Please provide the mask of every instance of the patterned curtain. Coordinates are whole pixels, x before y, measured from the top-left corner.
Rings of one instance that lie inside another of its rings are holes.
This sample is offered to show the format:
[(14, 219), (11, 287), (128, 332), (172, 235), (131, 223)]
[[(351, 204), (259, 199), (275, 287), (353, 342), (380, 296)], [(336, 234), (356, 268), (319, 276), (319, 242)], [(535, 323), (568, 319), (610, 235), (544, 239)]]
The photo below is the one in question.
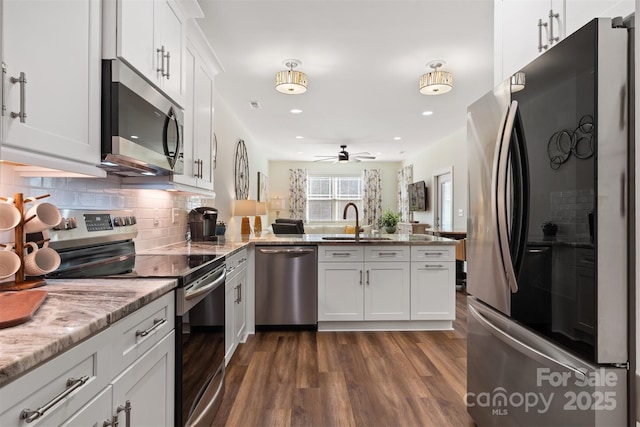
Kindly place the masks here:
[(382, 199), (381, 176), (381, 171), (378, 169), (373, 169), (369, 170), (365, 169), (363, 172), (363, 202), (362, 225), (372, 225), (377, 229), (379, 219), (381, 215), (382, 207), (381, 208)]
[(289, 217), (293, 219), (306, 219), (307, 189), (307, 169), (289, 169), (289, 185), (290, 189), (289, 194), (289, 199), (290, 203), (289, 208)]
[(409, 184), (413, 183), (413, 165), (408, 165), (397, 171), (397, 195), (398, 211), (401, 215), (400, 222), (408, 222), (410, 218), (409, 201), (407, 189)]

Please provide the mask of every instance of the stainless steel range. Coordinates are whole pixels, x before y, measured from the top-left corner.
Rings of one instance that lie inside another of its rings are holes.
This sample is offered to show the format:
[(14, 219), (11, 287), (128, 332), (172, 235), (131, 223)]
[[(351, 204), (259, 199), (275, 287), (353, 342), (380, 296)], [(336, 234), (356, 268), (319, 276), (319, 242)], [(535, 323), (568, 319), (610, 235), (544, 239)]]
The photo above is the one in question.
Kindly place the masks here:
[[(135, 278), (173, 278), (177, 279), (176, 302), (176, 316), (175, 425), (180, 426), (210, 425), (221, 402), (224, 389), (225, 317), (224, 296), (226, 271), (224, 256), (215, 254), (205, 255), (148, 254), (136, 254), (134, 240), (137, 235), (137, 220), (131, 211), (91, 211), (61, 210), (63, 220), (59, 226), (49, 232), (50, 246), (59, 252), (62, 261), (59, 269), (46, 277), (68, 279), (94, 277)], [(46, 236), (36, 236), (38, 240)]]

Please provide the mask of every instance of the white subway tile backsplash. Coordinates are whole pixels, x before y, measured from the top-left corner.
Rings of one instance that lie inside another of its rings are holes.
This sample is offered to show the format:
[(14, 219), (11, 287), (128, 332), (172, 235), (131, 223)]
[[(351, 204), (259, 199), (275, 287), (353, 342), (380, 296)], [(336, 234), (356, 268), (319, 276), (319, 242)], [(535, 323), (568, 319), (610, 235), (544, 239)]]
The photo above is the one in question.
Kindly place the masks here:
[[(1, 164), (0, 169), (0, 195), (11, 197), (14, 193), (23, 193), (25, 197), (50, 193), (51, 197), (47, 200), (60, 208), (91, 209), (130, 209), (137, 218), (139, 233), (135, 241), (137, 250), (144, 250), (183, 241), (187, 230), (188, 210), (200, 206), (215, 206), (214, 200), (182, 193), (175, 193), (158, 190), (143, 190), (121, 189), (118, 178), (110, 176), (104, 179), (62, 178), (46, 177), (20, 177), (11, 166)], [(3, 233), (0, 237), (0, 241), (12, 241), (12, 233)], [(180, 209), (176, 224), (173, 223), (173, 208)], [(157, 225), (153, 223), (156, 217), (160, 220)]]

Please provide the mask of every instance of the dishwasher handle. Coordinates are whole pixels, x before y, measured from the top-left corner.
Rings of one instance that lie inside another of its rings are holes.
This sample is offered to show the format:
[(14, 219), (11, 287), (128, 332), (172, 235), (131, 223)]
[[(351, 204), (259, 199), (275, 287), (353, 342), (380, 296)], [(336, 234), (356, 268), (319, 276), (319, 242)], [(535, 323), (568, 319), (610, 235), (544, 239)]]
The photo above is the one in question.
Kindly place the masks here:
[(315, 252), (315, 248), (296, 248), (278, 249), (274, 249), (260, 248), (259, 251), (265, 254), (310, 254)]

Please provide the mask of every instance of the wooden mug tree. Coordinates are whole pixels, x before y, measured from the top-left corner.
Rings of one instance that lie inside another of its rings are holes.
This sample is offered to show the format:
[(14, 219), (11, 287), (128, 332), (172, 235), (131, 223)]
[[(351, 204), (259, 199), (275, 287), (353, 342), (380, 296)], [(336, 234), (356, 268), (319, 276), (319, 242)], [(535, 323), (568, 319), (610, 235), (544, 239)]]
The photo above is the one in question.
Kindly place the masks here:
[[(24, 268), (24, 227), (26, 223), (34, 219), (36, 215), (32, 215), (29, 217), (25, 217), (24, 207), (25, 203), (22, 193), (15, 193), (13, 197), (13, 202), (15, 206), (21, 214), (21, 220), (15, 228), (14, 247), (15, 252), (20, 259), (20, 265), (15, 275), (15, 280), (7, 282), (0, 283), (0, 291), (21, 290), (33, 288), (45, 285), (46, 281), (42, 278), (26, 280)], [(50, 197), (50, 194), (45, 194), (31, 199), (27, 199), (28, 202)], [(0, 196), (0, 200), (7, 201), (10, 199)], [(47, 239), (36, 243), (44, 243)]]

